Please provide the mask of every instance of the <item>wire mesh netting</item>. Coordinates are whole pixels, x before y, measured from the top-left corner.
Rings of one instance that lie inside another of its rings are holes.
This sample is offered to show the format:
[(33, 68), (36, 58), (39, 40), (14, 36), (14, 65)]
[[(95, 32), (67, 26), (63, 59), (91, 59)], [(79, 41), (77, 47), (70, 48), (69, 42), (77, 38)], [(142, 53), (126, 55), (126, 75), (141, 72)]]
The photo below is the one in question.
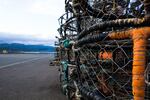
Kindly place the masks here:
[(65, 6), (66, 14), (65, 14), (59, 18), (60, 28), (57, 30), (60, 34), (58, 46), (58, 56), (61, 62), (60, 81), (62, 85), (63, 90), (70, 100), (74, 99), (95, 100), (132, 100), (130, 99), (139, 100), (150, 100), (149, 73), (149, 64), (150, 60), (149, 43), (150, 30), (149, 26), (150, 24), (149, 20), (150, 10), (150, 2), (147, 0), (83, 0), (65, 0)]

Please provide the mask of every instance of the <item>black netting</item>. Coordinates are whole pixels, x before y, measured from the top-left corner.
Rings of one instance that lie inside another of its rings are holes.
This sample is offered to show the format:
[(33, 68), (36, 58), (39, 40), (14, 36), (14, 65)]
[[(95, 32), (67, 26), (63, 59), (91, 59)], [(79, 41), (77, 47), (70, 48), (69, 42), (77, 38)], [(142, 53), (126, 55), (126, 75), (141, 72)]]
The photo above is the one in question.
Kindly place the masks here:
[[(102, 100), (104, 99), (109, 100), (130, 100), (134, 98), (138, 97), (142, 99), (143, 95), (138, 94), (138, 92), (133, 93), (135, 87), (133, 77), (135, 73), (133, 72), (134, 62), (137, 62), (135, 59), (137, 59), (136, 52), (138, 52), (138, 56), (142, 56), (138, 59), (140, 59), (144, 56), (143, 60), (137, 63), (143, 62), (145, 68), (144, 73), (140, 74), (144, 79), (145, 81), (144, 89), (142, 86), (144, 97), (146, 100), (150, 99), (149, 86), (150, 85), (149, 80), (150, 80), (149, 73), (149, 55), (150, 57), (149, 48), (149, 42), (148, 35), (145, 36), (142, 32), (146, 34), (150, 33), (150, 32), (143, 31), (144, 27), (148, 27), (150, 25), (149, 18), (149, 6), (150, 2), (147, 0), (141, 1), (143, 0), (65, 0), (65, 6), (66, 14), (60, 17), (59, 21), (60, 25), (58, 32), (60, 33), (59, 42), (58, 53), (60, 60), (61, 64), (61, 68), (66, 70), (61, 72), (65, 78), (60, 82), (66, 83), (62, 85), (67, 87), (64, 90), (69, 99), (77, 99)], [(136, 46), (138, 45), (144, 45), (143, 48)], [(137, 31), (139, 35), (134, 35)], [(136, 42), (142, 40), (142, 42)]]

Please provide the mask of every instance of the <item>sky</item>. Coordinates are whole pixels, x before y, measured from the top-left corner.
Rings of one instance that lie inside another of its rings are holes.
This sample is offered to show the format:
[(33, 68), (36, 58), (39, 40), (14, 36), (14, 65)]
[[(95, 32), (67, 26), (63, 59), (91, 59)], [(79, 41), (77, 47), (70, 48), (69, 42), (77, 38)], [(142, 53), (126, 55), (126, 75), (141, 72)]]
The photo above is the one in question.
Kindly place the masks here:
[(58, 37), (58, 33), (57, 30), (59, 26), (58, 22), (58, 18), (64, 13), (64, 0), (0, 0), (0, 43), (5, 42), (12, 43), (14, 42), (28, 44), (36, 44), (53, 45), (55, 40), (57, 40), (55, 38), (56, 34)]

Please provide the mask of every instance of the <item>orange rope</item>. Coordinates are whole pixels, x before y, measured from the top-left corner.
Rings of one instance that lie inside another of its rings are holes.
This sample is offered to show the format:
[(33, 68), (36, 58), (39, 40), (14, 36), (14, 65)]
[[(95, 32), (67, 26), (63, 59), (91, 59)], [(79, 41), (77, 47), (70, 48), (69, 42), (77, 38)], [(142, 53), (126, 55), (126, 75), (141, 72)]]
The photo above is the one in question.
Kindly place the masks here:
[(133, 41), (133, 60), (132, 77), (132, 92), (134, 96), (134, 100), (144, 100), (145, 94), (145, 79), (144, 75), (146, 64), (146, 53), (147, 39), (149, 35), (150, 37), (150, 27), (144, 27), (142, 28), (132, 29), (122, 32), (112, 32), (109, 36), (109, 38), (114, 39), (123, 39), (132, 37)]
[(148, 34), (146, 33), (146, 29), (144, 28), (140, 29), (136, 29), (132, 31), (133, 47), (133, 61), (132, 76), (132, 92), (134, 96), (134, 100), (144, 100), (145, 94), (145, 79), (144, 75), (146, 64), (146, 48), (147, 36)]

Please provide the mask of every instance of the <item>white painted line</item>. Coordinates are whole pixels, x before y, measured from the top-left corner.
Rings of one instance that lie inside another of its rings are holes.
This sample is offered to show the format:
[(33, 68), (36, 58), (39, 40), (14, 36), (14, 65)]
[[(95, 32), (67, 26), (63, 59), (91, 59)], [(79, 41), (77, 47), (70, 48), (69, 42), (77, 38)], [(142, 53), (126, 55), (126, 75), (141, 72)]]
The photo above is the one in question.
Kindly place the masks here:
[(1, 69), (12, 66), (21, 64), (33, 61), (45, 58), (47, 57), (41, 57), (39, 58), (35, 58), (23, 61), (19, 62), (17, 62), (10, 64), (2, 66), (0, 66), (0, 70)]

